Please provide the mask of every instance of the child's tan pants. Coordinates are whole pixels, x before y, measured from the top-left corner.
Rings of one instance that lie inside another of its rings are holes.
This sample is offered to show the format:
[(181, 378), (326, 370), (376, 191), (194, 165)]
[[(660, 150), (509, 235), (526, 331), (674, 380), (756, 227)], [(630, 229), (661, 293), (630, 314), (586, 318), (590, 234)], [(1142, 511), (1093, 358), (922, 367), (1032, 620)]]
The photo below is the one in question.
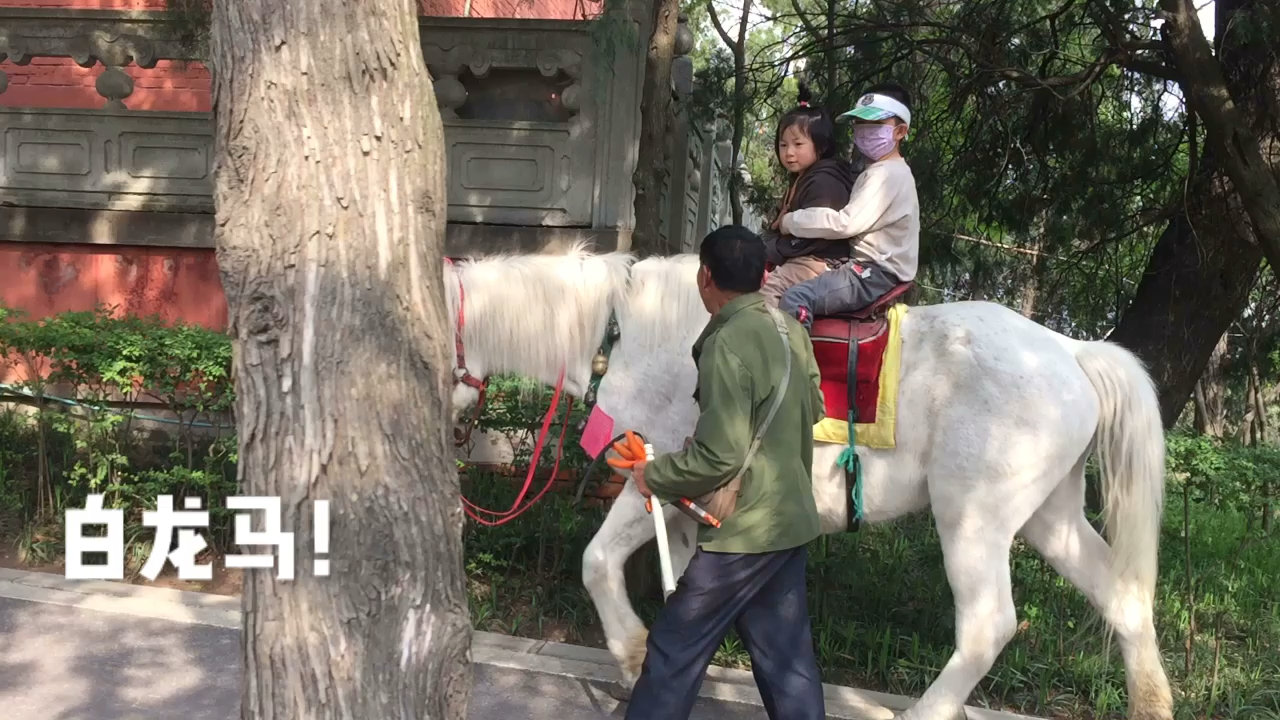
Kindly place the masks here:
[(780, 299), (784, 292), (790, 287), (818, 276), (830, 269), (825, 260), (811, 256), (802, 256), (787, 260), (773, 269), (768, 276), (760, 291), (769, 305), (777, 308)]

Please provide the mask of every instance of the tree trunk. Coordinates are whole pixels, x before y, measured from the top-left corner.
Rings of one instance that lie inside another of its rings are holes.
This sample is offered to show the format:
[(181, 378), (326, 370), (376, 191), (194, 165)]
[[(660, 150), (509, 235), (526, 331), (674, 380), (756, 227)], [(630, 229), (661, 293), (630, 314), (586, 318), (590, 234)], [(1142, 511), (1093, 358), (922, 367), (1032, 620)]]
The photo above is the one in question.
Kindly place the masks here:
[[(1228, 77), (1203, 32), (1192, 0), (1159, 0), (1166, 22), (1161, 26), (1181, 77), (1181, 85), (1190, 107), (1204, 123), (1208, 141), (1218, 157), (1240, 200), (1242, 208), (1251, 221), (1256, 239), (1274, 272), (1280, 275), (1280, 185), (1277, 181), (1275, 165), (1267, 159), (1264, 147), (1250, 125), (1257, 124), (1239, 103), (1243, 88), (1230, 88)], [(1264, 43), (1269, 32), (1240, 29), (1236, 33), (1253, 33)], [(1264, 3), (1259, 2), (1255, 12), (1261, 14)], [(1245, 0), (1234, 0), (1235, 11)]]
[(645, 70), (642, 88), (641, 123), (636, 172), (634, 176), (635, 196), (635, 227), (632, 240), (632, 251), (640, 255), (673, 253), (678, 251), (669, 240), (664, 241), (661, 235), (661, 220), (665, 210), (662, 200), (662, 190), (669, 175), (669, 146), (673, 115), (671, 110), (672, 94), (672, 67), (680, 3), (676, 0), (654, 0), (653, 26), (646, 55)]
[[(1217, 143), (1211, 143), (1203, 152), (1182, 196), (1181, 207), (1158, 241), (1136, 293), (1110, 338), (1136, 352), (1147, 364), (1157, 384), (1164, 426), (1171, 427), (1177, 420), (1218, 341), (1246, 305), (1263, 258), (1248, 223), (1242, 221), (1241, 202), (1219, 164)], [(1280, 138), (1274, 118), (1280, 74), (1265, 34), (1234, 33), (1221, 35), (1245, 9), (1246, 0), (1218, 0), (1216, 7), (1221, 62), (1232, 97), (1262, 143), (1273, 173), (1280, 167)]]
[[(1204, 197), (1204, 201), (1190, 200), (1189, 206), (1167, 227), (1156, 245), (1134, 297), (1109, 339), (1134, 351), (1146, 364), (1156, 383), (1164, 427), (1172, 427), (1179, 417), (1216, 344), (1245, 305), (1262, 263), (1258, 248), (1242, 239), (1209, 201), (1215, 198)], [(1210, 181), (1203, 179), (1193, 182), (1190, 193), (1209, 192)]]
[(729, 190), (733, 224), (741, 225), (744, 212), (742, 200), (742, 177), (740, 169), (742, 148), (745, 132), (745, 117), (749, 99), (746, 95), (747, 73), (745, 59), (745, 46), (752, 0), (743, 0), (742, 10), (736, 40), (728, 35), (722, 24), (714, 7), (714, 0), (706, 0), (709, 16), (717, 32), (734, 57), (733, 124), (731, 146), (731, 154)]
[(825, 71), (826, 78), (824, 90), (824, 96), (821, 104), (831, 107), (835, 100), (838, 81), (838, 66), (836, 44), (836, 17), (838, 0), (827, 0), (826, 15), (826, 31), (823, 48)]
[[(215, 0), (212, 30), (216, 119), (216, 242), (233, 335), (241, 492), (282, 499), (281, 530), (295, 534), (280, 552), (296, 549), (295, 580), (281, 580), (272, 568), (248, 571), (244, 589), (242, 718), (420, 718), (459, 720), (467, 714), (471, 630), (465, 593), (461, 535), (463, 518), (449, 432), (450, 346), (441, 264), (445, 203), (442, 126), (421, 49), (413, 0)], [(313, 500), (330, 502), (329, 577), (314, 574)]]
[(1195, 385), (1195, 425), (1198, 433), (1220, 438), (1226, 433), (1226, 383), (1223, 374), (1224, 366), (1229, 343), (1229, 334), (1224, 333), (1212, 351), (1203, 374)]
[(1262, 378), (1259, 369), (1259, 362), (1258, 353), (1255, 351), (1250, 353), (1249, 362), (1249, 383), (1253, 394), (1252, 398), (1255, 411), (1255, 420), (1254, 425), (1256, 431), (1254, 444), (1258, 446), (1268, 445), (1267, 410), (1267, 405), (1264, 398)]

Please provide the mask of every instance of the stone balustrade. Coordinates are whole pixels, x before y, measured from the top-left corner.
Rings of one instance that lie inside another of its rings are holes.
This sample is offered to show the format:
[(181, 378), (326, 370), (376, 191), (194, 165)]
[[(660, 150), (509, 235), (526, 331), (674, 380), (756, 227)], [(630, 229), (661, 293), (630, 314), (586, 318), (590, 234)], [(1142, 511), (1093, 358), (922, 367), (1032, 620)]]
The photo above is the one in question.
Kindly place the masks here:
[[(133, 79), (121, 69), (131, 64), (152, 69), (160, 59), (195, 60), (174, 37), (163, 13), (151, 12), (89, 10), (67, 10), (36, 8), (0, 8), (0, 61), (7, 60), (22, 67), (38, 57), (67, 57), (86, 69), (102, 63), (106, 70), (97, 78), (96, 89), (104, 100), (104, 108), (118, 110), (126, 109), (124, 102), (134, 91)], [(0, 69), (0, 94), (8, 88), (8, 75)]]
[[(569, 21), (423, 17), (420, 22), (423, 57), (433, 77), (445, 130), (448, 189), (449, 250), (478, 245), (491, 250), (527, 250), (585, 240), (604, 247), (625, 246), (631, 218), (644, 47), (601, 65), (584, 22)], [(164, 213), (165, 233), (190, 246), (212, 246), (212, 116), (204, 112), (157, 112), (130, 108), (134, 84), (127, 67), (154, 68), (161, 60), (200, 60), (178, 40), (164, 13), (132, 11), (0, 8), (0, 58), (21, 66), (41, 57), (70, 58), (82, 68), (104, 67), (94, 85), (104, 104), (97, 110), (0, 106), (0, 223), (72, 241), (129, 243), (111, 228), (128, 227), (137, 232), (138, 221), (123, 216), (140, 211)], [(703, 155), (709, 143), (689, 137), (688, 123), (680, 125), (673, 150), (687, 161), (688, 175), (676, 174), (670, 225), (675, 246), (687, 245), (692, 235), (715, 225), (721, 204), (698, 178), (708, 172), (718, 176), (720, 164)], [(673, 75), (676, 97), (688, 96), (693, 78), (687, 57), (681, 59)], [(634, 20), (638, 38), (648, 34), (648, 19), (638, 10)], [(686, 53), (693, 38), (682, 24), (679, 46)], [(0, 67), (0, 99), (9, 79)], [(173, 225), (182, 216), (191, 220), (181, 227)]]

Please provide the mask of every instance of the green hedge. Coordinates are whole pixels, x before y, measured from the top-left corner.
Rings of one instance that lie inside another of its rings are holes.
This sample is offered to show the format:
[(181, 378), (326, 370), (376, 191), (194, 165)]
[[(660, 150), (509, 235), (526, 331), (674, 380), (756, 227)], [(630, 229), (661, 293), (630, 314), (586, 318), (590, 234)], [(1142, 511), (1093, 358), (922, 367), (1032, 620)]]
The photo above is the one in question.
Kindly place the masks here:
[[(86, 312), (68, 312), (37, 320), (0, 305), (0, 369), (27, 379), (0, 384), (0, 400), (17, 404), (0, 412), (0, 533), (19, 531), (45, 540), (27, 542), (24, 548), (36, 559), (55, 557), (60, 551), (58, 527), (66, 507), (82, 507), (87, 493), (105, 493), (107, 507), (128, 509), (132, 534), (145, 534), (140, 525), (141, 511), (153, 508), (158, 494), (199, 495), (211, 510), (211, 543), (222, 550), (231, 539), (230, 516), (222, 499), (236, 491), (236, 439), (230, 413), (234, 405), (229, 336), (193, 325), (120, 314), (105, 306)], [(491, 379), (488, 400), (476, 428), (505, 434), (514, 446), (516, 467), (527, 466), (552, 390), (518, 378), (500, 377)], [(585, 417), (579, 404), (573, 408), (561, 468), (582, 468), (587, 461), (578, 443), (577, 424)], [(550, 468), (568, 407), (565, 397), (561, 403), (540, 466)], [(497, 492), (492, 507), (508, 507), (516, 489), (500, 482), (496, 488), (482, 488), (487, 495)], [(141, 431), (139, 420), (157, 422), (167, 431), (159, 436)], [(140, 402), (155, 403), (168, 414), (137, 408)]]

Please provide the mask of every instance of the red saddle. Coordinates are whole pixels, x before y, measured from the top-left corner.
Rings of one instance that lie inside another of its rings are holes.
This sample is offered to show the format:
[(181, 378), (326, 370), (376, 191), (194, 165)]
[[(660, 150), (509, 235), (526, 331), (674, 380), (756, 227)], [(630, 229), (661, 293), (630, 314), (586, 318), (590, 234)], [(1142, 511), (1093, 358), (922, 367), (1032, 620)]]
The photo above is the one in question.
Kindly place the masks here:
[[(879, 394), (879, 379), (888, 337), (887, 311), (915, 286), (909, 281), (896, 286), (869, 306), (854, 312), (814, 318), (810, 334), (816, 360), (819, 367), (827, 417), (847, 421), (851, 403), (856, 407), (855, 421), (859, 423), (875, 423)], [(851, 394), (849, 385), (851, 355), (855, 380)]]

